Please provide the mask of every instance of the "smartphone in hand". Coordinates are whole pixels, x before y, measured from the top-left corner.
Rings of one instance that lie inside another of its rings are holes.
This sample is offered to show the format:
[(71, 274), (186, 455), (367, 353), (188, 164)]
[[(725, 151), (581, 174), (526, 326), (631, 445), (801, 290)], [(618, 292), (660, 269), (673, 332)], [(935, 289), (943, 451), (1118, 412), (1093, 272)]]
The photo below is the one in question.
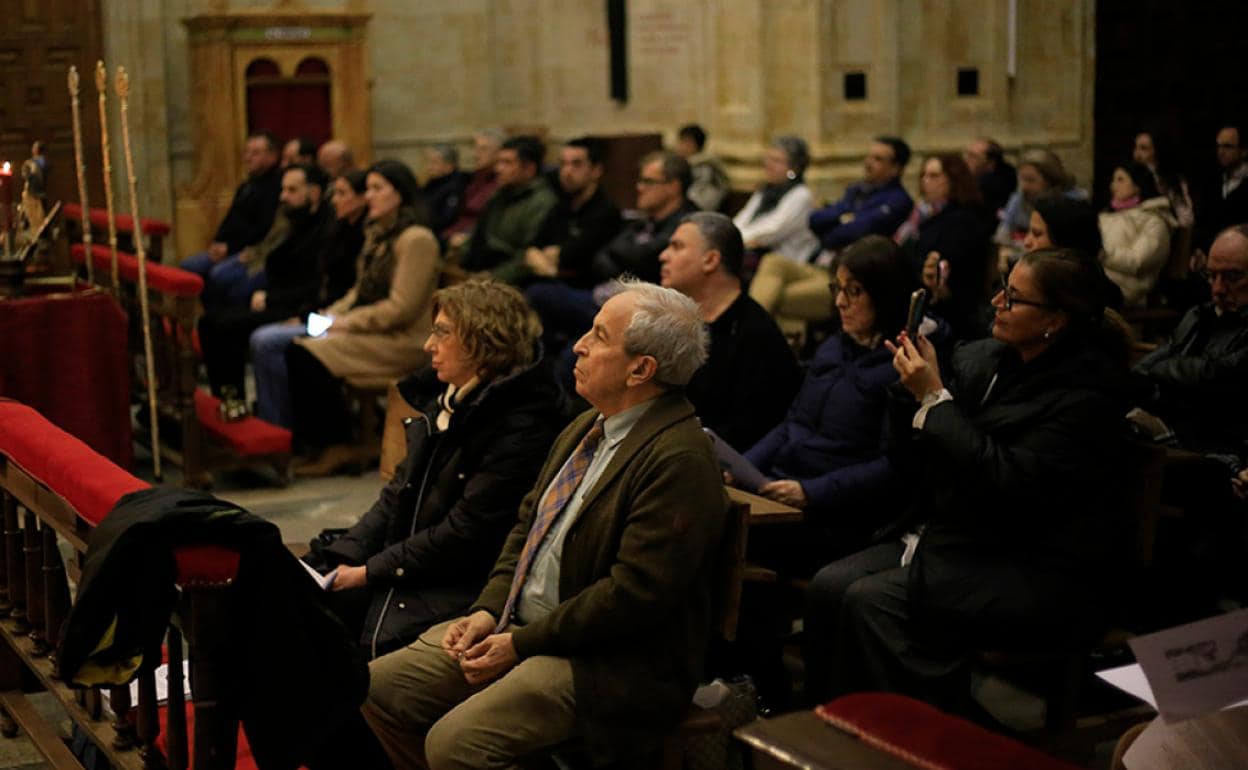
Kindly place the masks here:
[(906, 334), (913, 340), (917, 340), (919, 328), (927, 309), (928, 293), (926, 289), (921, 288), (912, 292), (905, 330)]
[(307, 324), (307, 334), (311, 337), (319, 337), (325, 334), (332, 324), (333, 320), (332, 316), (323, 315), (315, 312), (309, 313)]

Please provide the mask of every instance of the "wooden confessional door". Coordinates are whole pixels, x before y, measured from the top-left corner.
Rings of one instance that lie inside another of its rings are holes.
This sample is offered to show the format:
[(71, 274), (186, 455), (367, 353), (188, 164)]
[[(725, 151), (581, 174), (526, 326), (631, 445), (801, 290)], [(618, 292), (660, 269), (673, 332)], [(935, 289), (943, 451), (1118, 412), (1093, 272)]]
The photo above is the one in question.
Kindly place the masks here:
[(103, 201), (102, 179), (100, 175), (99, 124), (93, 73), (96, 61), (103, 56), (100, 0), (12, 0), (3, 4), (5, 10), (0, 23), (0, 162), (10, 161), (16, 177), (35, 140), (43, 140), (48, 159), (48, 200), (79, 201), (76, 174), (70, 101), (67, 86), (68, 66), (77, 65), (82, 81), (80, 97), (81, 103), (90, 199)]

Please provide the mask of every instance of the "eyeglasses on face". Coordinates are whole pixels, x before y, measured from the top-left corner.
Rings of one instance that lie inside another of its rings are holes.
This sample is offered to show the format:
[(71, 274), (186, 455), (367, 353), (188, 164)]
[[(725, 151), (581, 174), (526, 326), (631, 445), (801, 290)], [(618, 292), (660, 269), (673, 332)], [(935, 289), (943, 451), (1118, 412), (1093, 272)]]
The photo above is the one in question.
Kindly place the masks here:
[(1236, 269), (1224, 270), (1211, 270), (1205, 269), (1200, 271), (1200, 274), (1208, 283), (1213, 284), (1219, 277), (1225, 285), (1233, 285), (1237, 284), (1248, 277), (1248, 272)]
[(1016, 306), (1029, 306), (1044, 309), (1054, 309), (1054, 306), (1050, 304), (1024, 299), (1017, 295), (1007, 282), (1003, 281), (998, 288), (998, 292), (1002, 295), (1003, 299), (1004, 309), (1008, 311), (1013, 309)]
[(829, 283), (829, 288), (832, 293), (834, 298), (839, 294), (843, 293), (848, 301), (852, 302), (857, 300), (865, 294), (865, 291), (861, 285), (851, 283), (845, 286), (840, 285), (837, 281), (833, 281)]
[(658, 178), (642, 176), (637, 180), (637, 184), (641, 186), (653, 186), (665, 184), (670, 180), (662, 178)]
[(440, 324), (434, 324), (430, 332), (430, 335), (435, 341), (440, 342), (444, 340), (448, 337), (454, 334), (454, 330), (448, 326)]

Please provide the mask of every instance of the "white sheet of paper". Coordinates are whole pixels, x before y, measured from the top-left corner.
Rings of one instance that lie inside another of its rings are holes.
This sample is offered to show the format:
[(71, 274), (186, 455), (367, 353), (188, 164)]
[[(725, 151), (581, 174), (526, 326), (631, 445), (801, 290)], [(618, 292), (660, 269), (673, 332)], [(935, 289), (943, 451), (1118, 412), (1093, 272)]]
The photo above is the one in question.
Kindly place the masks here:
[(327, 574), (322, 575), (305, 562), (298, 560), (300, 564), (317, 583), (320, 588), (327, 591), (331, 587), (336, 577), (337, 572), (336, 568)]
[(1231, 707), (1248, 698), (1248, 608), (1135, 638), (1129, 641), (1153, 697), (1151, 701), (1168, 723)]

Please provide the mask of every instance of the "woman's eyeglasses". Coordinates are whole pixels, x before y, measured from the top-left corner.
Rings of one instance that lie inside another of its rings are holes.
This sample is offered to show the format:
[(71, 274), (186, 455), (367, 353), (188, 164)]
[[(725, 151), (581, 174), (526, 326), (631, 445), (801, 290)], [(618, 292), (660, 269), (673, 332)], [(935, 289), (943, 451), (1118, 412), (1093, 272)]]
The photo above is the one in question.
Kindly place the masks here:
[(1043, 309), (1054, 309), (1053, 305), (1036, 301), (1023, 299), (1014, 294), (1012, 289), (1007, 282), (1003, 281), (998, 288), (998, 291), (1003, 297), (1004, 310), (1012, 310), (1015, 305), (1036, 307)]
[(829, 283), (829, 288), (834, 298), (842, 292), (850, 302), (857, 300), (866, 293), (862, 286), (855, 284), (850, 284), (846, 286), (842, 286), (835, 281)]

